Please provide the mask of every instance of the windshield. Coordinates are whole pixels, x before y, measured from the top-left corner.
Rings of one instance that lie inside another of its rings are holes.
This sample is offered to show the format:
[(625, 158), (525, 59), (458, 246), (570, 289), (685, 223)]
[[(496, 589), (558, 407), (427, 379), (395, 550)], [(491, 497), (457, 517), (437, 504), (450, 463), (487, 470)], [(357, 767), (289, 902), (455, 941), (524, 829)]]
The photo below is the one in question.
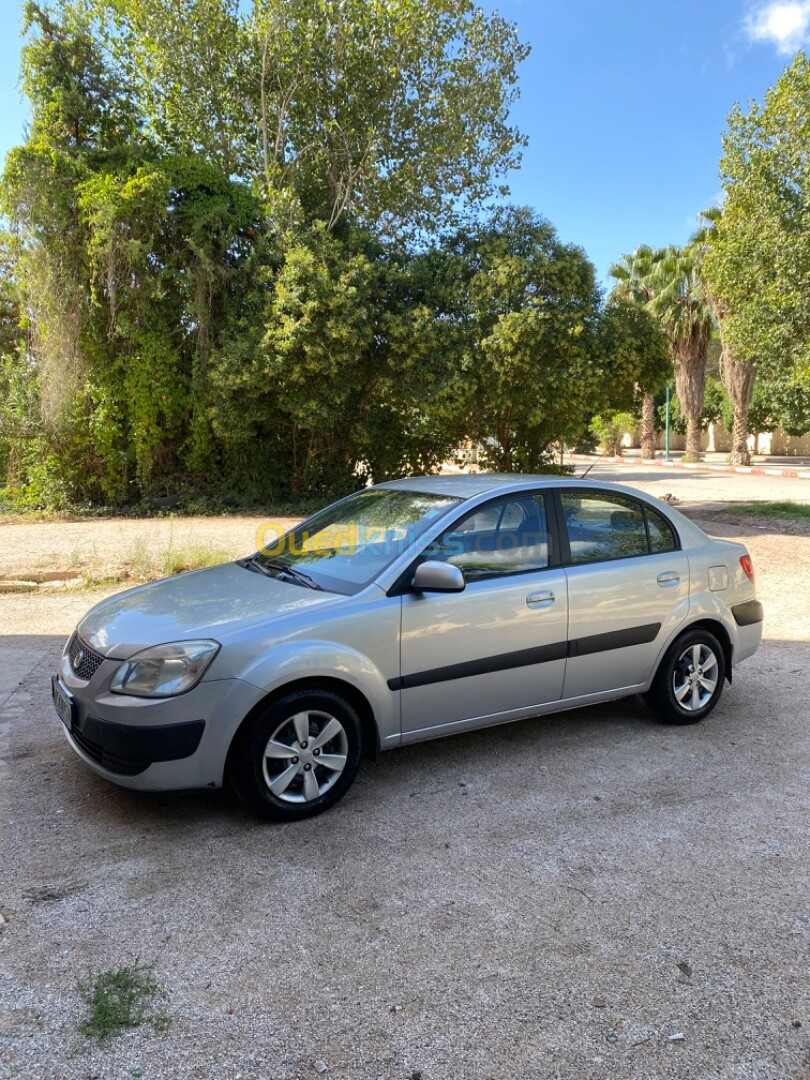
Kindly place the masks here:
[(282, 572), (287, 568), (305, 573), (315, 585), (331, 591), (353, 594), (365, 587), (399, 556), (403, 554), (433, 522), (463, 500), (445, 495), (413, 492), (399, 489), (370, 489), (328, 507), (293, 530), (266, 545), (255, 557), (263, 568)]

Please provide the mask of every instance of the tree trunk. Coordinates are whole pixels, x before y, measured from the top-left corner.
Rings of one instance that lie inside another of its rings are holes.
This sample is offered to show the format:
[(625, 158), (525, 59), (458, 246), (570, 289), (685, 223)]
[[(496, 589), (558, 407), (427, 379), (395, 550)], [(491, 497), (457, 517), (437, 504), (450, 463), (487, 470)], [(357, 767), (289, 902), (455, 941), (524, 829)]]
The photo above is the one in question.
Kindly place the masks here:
[(730, 398), (733, 410), (732, 448), (730, 459), (733, 464), (750, 466), (751, 458), (748, 446), (748, 410), (753, 392), (755, 376), (755, 365), (752, 361), (742, 362), (735, 357), (724, 342), (721, 364), (723, 381)]
[(691, 415), (687, 417), (686, 453), (685, 457), (690, 460), (699, 460), (701, 456), (701, 439), (700, 414), (696, 415)]
[(655, 441), (655, 400), (652, 394), (645, 393), (643, 398), (641, 434), (641, 456), (643, 460), (654, 459), (656, 454)]
[(687, 420), (686, 458), (699, 461), (701, 455), (700, 434), (701, 416), (703, 412), (707, 350), (708, 344), (703, 335), (696, 331), (688, 339), (678, 342), (673, 355), (676, 385), (676, 390), (682, 412)]

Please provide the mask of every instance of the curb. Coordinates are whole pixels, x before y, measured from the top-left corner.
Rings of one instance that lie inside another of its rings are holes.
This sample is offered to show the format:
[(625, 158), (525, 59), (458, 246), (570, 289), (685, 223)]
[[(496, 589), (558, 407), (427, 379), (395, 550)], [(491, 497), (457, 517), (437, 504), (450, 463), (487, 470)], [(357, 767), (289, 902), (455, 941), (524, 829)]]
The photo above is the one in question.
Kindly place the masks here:
[(698, 462), (688, 463), (677, 460), (667, 460), (660, 458), (644, 460), (638, 458), (612, 457), (599, 457), (572, 454), (566, 455), (566, 459), (573, 463), (593, 464), (597, 462), (609, 464), (623, 465), (629, 467), (655, 467), (678, 468), (688, 470), (708, 470), (730, 474), (744, 474), (810, 480), (810, 469), (797, 469), (762, 466), (735, 466)]

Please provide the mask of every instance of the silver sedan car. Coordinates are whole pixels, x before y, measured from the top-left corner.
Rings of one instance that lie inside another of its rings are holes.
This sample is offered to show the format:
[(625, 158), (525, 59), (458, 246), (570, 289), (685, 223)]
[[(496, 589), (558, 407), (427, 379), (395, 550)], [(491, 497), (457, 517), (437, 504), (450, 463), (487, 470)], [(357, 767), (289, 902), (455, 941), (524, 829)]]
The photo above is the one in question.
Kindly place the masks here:
[(326, 810), (348, 792), (363, 758), (396, 746), (642, 693), (654, 713), (666, 723), (691, 724), (710, 714), (735, 666), (755, 652), (761, 640), (763, 611), (756, 599), (751, 557), (741, 544), (711, 539), (679, 512), (628, 487), (568, 478), (484, 475), (420, 477), (381, 484), (340, 500), (245, 559), (130, 589), (95, 606), (69, 639), (53, 684), (54, 701), (69, 744), (88, 766), (115, 784), (142, 790), (217, 788), (227, 780), (252, 812), (278, 821), (301, 818)]

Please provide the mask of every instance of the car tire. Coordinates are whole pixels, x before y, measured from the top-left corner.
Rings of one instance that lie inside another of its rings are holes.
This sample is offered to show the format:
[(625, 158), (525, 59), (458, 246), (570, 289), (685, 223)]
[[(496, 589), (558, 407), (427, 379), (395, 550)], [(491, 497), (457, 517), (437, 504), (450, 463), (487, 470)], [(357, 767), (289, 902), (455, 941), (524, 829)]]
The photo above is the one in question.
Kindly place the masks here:
[(328, 690), (303, 690), (293, 692), (274, 702), (256, 716), (240, 738), (232, 759), (230, 780), (235, 791), (250, 812), (266, 820), (295, 821), (319, 814), (336, 804), (347, 792), (356, 778), (363, 755), (363, 730), (359, 717), (350, 704), (337, 694)]
[(715, 635), (701, 627), (680, 635), (667, 651), (660, 664), (651, 688), (644, 696), (646, 703), (661, 721), (671, 724), (688, 725), (701, 721), (715, 708), (722, 694), (726, 666), (723, 648)]

